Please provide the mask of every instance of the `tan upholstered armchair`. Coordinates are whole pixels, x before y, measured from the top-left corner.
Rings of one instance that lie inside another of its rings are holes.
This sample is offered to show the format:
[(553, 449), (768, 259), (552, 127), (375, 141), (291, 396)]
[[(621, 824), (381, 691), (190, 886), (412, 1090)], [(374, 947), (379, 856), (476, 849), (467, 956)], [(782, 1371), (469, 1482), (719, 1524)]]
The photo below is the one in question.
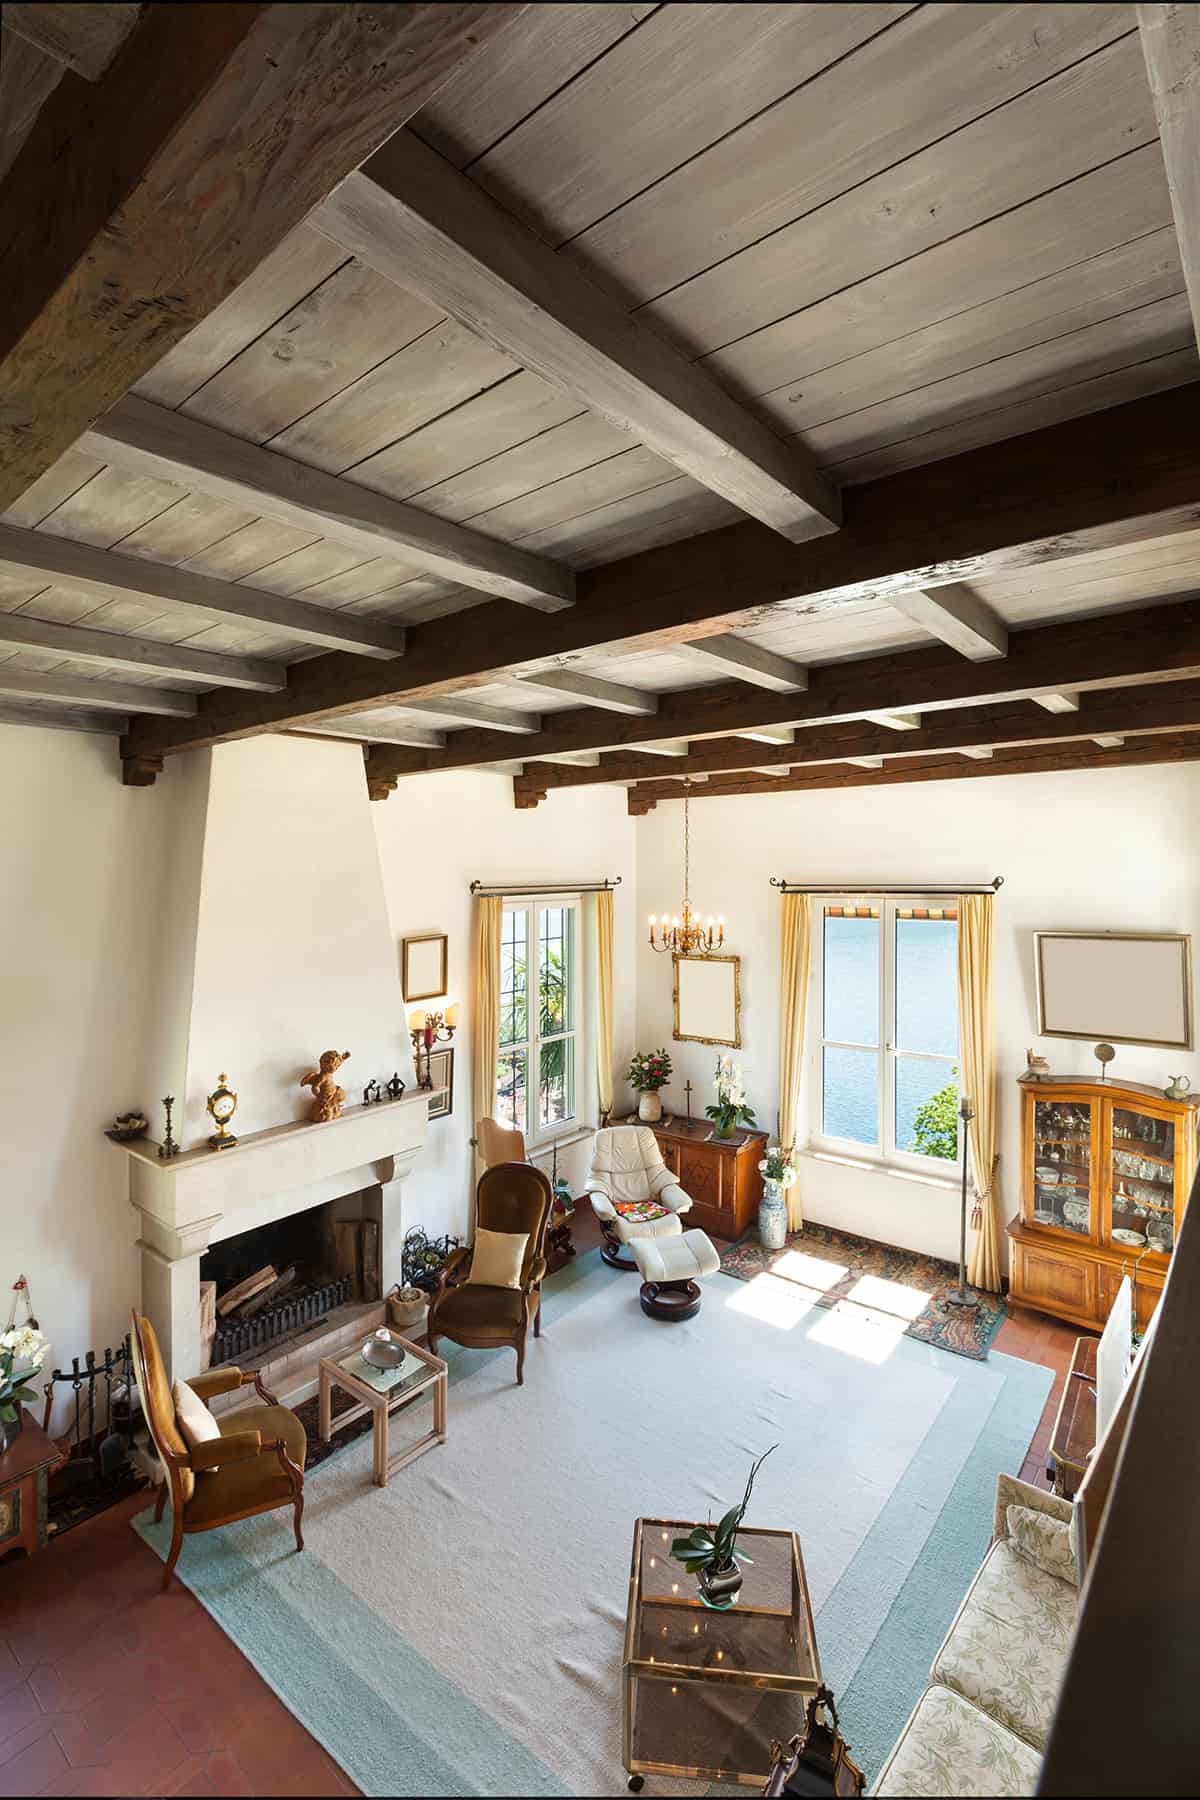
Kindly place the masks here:
[(222, 1436), (190, 1448), (180, 1428), (171, 1387), (152, 1325), (135, 1310), (131, 1340), (137, 1383), (147, 1424), (165, 1473), (156, 1502), (155, 1521), (162, 1517), (169, 1491), (173, 1516), (173, 1537), (161, 1585), (167, 1587), (179, 1556), (184, 1534), (209, 1530), (255, 1514), (292, 1506), (297, 1551), (303, 1549), (302, 1520), (306, 1437), (303, 1425), (291, 1410), (280, 1405), (255, 1374), (244, 1374), (234, 1367), (222, 1367), (194, 1377), (188, 1384), (203, 1402), (252, 1382), (265, 1404), (237, 1409), (217, 1420)]
[(553, 1199), (550, 1181), (542, 1171), (527, 1163), (502, 1163), (486, 1170), (477, 1187), (476, 1228), (495, 1233), (524, 1235), (527, 1239), (517, 1287), (491, 1286), (469, 1280), (474, 1249), (465, 1247), (450, 1255), (428, 1315), (428, 1345), (435, 1355), (440, 1336), (470, 1348), (510, 1346), (517, 1352), (517, 1384), (522, 1384), (527, 1331), (532, 1321), (535, 1337), (540, 1335), (541, 1282), (546, 1272), (544, 1242)]

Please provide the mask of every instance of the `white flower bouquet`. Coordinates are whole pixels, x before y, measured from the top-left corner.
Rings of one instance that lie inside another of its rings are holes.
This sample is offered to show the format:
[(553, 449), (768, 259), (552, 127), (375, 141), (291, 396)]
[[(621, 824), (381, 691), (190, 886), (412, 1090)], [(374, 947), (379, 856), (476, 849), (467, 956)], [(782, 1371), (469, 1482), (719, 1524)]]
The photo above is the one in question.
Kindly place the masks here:
[(759, 1171), (766, 1180), (788, 1188), (798, 1179), (798, 1171), (791, 1159), (791, 1151), (785, 1151), (778, 1145), (768, 1146), (766, 1154), (757, 1166)]
[(706, 1106), (706, 1115), (714, 1121), (716, 1136), (731, 1137), (740, 1125), (754, 1126), (756, 1122), (754, 1112), (746, 1103), (745, 1087), (741, 1069), (730, 1054), (717, 1057), (715, 1069), (716, 1104)]
[(19, 1407), (37, 1399), (36, 1392), (25, 1383), (41, 1369), (49, 1348), (49, 1342), (35, 1325), (28, 1323), (21, 1326), (14, 1325), (0, 1335), (0, 1422), (11, 1425), (17, 1421)]

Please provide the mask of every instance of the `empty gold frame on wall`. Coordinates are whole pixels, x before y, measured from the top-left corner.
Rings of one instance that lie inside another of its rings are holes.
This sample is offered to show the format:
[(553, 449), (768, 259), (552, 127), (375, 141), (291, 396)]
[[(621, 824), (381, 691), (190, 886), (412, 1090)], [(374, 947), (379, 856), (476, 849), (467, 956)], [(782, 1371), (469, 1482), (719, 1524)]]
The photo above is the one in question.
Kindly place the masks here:
[(682, 956), (676, 953), (673, 957), (674, 1040), (740, 1049), (740, 958), (736, 955)]
[(448, 960), (447, 951), (448, 942), (446, 934), (437, 933), (402, 939), (402, 975), (403, 995), (406, 1003), (439, 998), (447, 993)]
[(1035, 932), (1034, 936), (1039, 1035), (1187, 1050), (1194, 1046), (1190, 934), (1106, 931)]

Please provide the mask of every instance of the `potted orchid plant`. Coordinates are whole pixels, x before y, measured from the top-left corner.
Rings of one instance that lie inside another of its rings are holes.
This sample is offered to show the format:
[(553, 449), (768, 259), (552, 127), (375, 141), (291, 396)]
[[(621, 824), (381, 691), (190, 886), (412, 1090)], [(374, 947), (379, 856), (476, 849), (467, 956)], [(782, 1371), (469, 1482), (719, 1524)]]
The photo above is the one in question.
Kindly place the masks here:
[(658, 1091), (669, 1082), (673, 1072), (671, 1059), (664, 1047), (652, 1052), (639, 1052), (632, 1058), (626, 1078), (628, 1082), (639, 1094), (638, 1117), (645, 1122), (654, 1123), (662, 1118), (662, 1104)]
[(34, 1323), (30, 1322), (20, 1326), (12, 1325), (0, 1335), (0, 1447), (6, 1449), (19, 1433), (23, 1425), (23, 1406), (37, 1399), (36, 1392), (26, 1384), (41, 1368), (49, 1348), (48, 1341)]
[(717, 1524), (696, 1525), (687, 1536), (674, 1539), (671, 1544), (671, 1557), (683, 1564), (688, 1573), (699, 1576), (700, 1596), (704, 1604), (715, 1610), (728, 1610), (735, 1604), (743, 1579), (739, 1563), (751, 1564), (753, 1559), (737, 1548), (737, 1536), (750, 1500), (755, 1479), (762, 1464), (778, 1445), (774, 1445), (753, 1462), (741, 1503), (728, 1510)]
[(754, 1112), (746, 1103), (744, 1082), (741, 1070), (730, 1055), (722, 1055), (716, 1060), (715, 1071), (716, 1103), (706, 1107), (706, 1116), (714, 1121), (713, 1137), (720, 1139), (730, 1139), (735, 1137), (740, 1126), (754, 1126), (756, 1122)]
[(757, 1165), (763, 1177), (763, 1194), (758, 1213), (758, 1228), (760, 1244), (766, 1250), (777, 1250), (785, 1248), (787, 1235), (787, 1211), (784, 1191), (798, 1179), (798, 1171), (792, 1159), (792, 1152), (777, 1145), (771, 1145)]

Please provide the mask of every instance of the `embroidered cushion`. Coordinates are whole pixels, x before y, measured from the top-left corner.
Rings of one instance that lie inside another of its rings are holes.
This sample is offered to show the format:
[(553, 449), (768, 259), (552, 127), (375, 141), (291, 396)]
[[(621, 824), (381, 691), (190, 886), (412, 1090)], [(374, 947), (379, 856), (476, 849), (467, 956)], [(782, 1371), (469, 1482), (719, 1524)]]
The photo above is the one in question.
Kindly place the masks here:
[(186, 1381), (176, 1380), (173, 1385), (172, 1392), (178, 1426), (189, 1449), (221, 1436), (220, 1428), (214, 1415)]
[(1014, 1549), (1045, 1573), (1077, 1585), (1078, 1581), (1076, 1563), (1071, 1540), (1071, 1529), (1069, 1523), (1013, 1503), (1006, 1510), (1007, 1536)]
[(667, 1216), (669, 1210), (654, 1201), (634, 1201), (618, 1200), (613, 1202), (614, 1211), (623, 1219), (641, 1221), (657, 1220)]
[(513, 1289), (520, 1287), (526, 1249), (529, 1241), (528, 1234), (501, 1232), (478, 1228), (476, 1232), (470, 1269), (467, 1279), (468, 1284)]

